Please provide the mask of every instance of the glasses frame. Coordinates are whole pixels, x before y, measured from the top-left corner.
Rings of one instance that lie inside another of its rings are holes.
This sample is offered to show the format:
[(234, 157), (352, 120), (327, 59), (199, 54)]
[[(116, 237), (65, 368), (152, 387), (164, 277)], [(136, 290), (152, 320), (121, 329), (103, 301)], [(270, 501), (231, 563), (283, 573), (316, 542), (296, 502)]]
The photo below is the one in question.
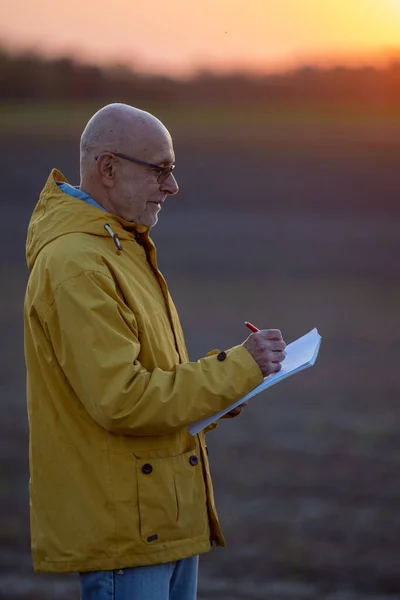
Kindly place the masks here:
[(162, 166), (152, 163), (147, 162), (140, 159), (134, 158), (122, 153), (105, 151), (95, 157), (96, 162), (102, 154), (111, 154), (115, 156), (134, 163), (152, 168), (154, 170), (159, 174), (157, 178), (157, 183), (162, 183), (166, 181), (166, 180), (175, 168), (175, 163), (174, 165), (162, 167)]

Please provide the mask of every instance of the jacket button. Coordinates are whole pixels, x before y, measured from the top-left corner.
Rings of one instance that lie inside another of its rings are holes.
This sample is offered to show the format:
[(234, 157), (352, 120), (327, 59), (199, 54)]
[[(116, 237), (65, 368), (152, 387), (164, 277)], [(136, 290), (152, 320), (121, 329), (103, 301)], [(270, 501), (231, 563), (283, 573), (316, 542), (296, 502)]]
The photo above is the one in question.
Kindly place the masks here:
[(145, 474), (150, 474), (153, 470), (153, 469), (152, 465), (147, 463), (148, 464), (144, 464), (142, 468), (142, 472)]
[(192, 455), (189, 460), (189, 461), (192, 466), (196, 466), (198, 463), (198, 457), (194, 455)]
[(227, 355), (225, 351), (222, 351), (218, 354), (217, 359), (220, 361), (224, 361), (227, 357)]

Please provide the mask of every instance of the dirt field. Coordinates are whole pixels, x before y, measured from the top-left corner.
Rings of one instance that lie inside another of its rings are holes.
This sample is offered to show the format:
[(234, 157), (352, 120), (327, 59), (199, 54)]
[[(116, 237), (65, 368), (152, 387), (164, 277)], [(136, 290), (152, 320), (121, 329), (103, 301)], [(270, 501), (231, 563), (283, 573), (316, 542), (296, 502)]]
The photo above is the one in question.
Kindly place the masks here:
[[(181, 187), (180, 195), (167, 201), (153, 234), (159, 249), (159, 260), (182, 318), (191, 358), (196, 359), (215, 346), (223, 349), (243, 340), (247, 335), (242, 323), (246, 318), (261, 327), (280, 327), (287, 343), (316, 326), (324, 339), (316, 366), (256, 397), (239, 420), (223, 423), (208, 439), (220, 516), (229, 546), (201, 557), (199, 600), (368, 600), (400, 599), (400, 416), (399, 405), (400, 383), (400, 131), (398, 125), (371, 119), (366, 122), (293, 122), (289, 126), (268, 118), (259, 126), (242, 124), (238, 132), (224, 123), (216, 129), (183, 124), (170, 126), (176, 138), (177, 177)], [(22, 305), (27, 272), (23, 261), (26, 225), (41, 187), (52, 166), (57, 166), (75, 184), (78, 176), (77, 133), (56, 136), (50, 132), (14, 136), (2, 129), (2, 210), (0, 270), (2, 284), (0, 388), (1, 392), (0, 453), (0, 597), (5, 599), (72, 600), (79, 597), (76, 576), (58, 577), (33, 575), (29, 551), (27, 428), (23, 356)]]

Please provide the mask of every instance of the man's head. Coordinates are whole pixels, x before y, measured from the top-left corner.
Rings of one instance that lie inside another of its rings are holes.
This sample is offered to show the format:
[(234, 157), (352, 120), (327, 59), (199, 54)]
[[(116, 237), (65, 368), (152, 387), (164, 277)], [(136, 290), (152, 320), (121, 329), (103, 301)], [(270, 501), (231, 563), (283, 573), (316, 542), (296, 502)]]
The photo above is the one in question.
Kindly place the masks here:
[[(179, 188), (173, 174), (166, 169), (161, 171), (160, 167), (171, 167), (175, 160), (171, 136), (163, 124), (154, 116), (146, 112), (124, 104), (111, 104), (101, 109), (90, 119), (81, 136), (80, 154), (81, 188), (98, 202), (108, 211), (121, 217), (126, 220), (151, 227), (157, 223), (159, 210), (167, 195), (176, 194)], [(116, 155), (122, 154), (139, 162)]]

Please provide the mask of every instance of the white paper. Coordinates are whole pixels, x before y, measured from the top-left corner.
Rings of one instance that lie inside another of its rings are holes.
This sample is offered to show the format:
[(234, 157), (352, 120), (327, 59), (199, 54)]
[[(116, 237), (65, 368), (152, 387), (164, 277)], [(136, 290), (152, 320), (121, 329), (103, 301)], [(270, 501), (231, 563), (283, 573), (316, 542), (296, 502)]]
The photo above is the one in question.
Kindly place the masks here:
[(234, 408), (247, 401), (266, 389), (290, 376), (314, 365), (318, 354), (321, 342), (321, 337), (315, 328), (308, 333), (285, 347), (286, 357), (282, 363), (281, 370), (265, 378), (263, 382), (257, 386), (249, 393), (228, 407), (212, 416), (191, 424), (188, 428), (190, 434), (194, 436), (210, 424), (219, 419)]

